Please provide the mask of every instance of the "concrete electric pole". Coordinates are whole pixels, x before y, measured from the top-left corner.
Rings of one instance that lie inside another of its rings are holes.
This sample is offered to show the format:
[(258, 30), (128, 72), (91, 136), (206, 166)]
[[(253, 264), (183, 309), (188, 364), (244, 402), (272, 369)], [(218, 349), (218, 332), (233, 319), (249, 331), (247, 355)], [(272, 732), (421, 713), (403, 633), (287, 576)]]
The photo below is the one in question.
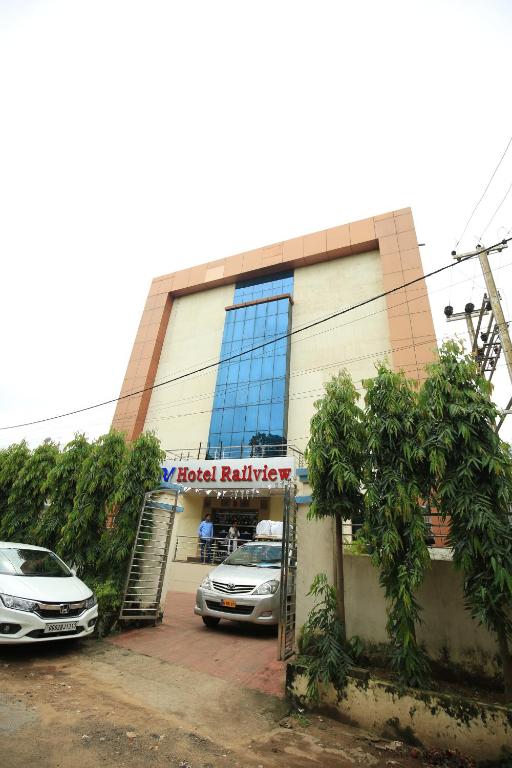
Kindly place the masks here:
[[(512, 343), (507, 323), (505, 319), (501, 303), (501, 298), (497, 289), (490, 265), (489, 261), (488, 254), (494, 252), (500, 252), (507, 247), (507, 239), (489, 248), (484, 248), (480, 245), (473, 251), (459, 254), (454, 251), (452, 253), (453, 258), (460, 260), (477, 255), (479, 259), (485, 281), (487, 292), (487, 296), (493, 316), (494, 316), (498, 336), (506, 363), (511, 384), (512, 386)], [(499, 430), (506, 416), (510, 411), (512, 404), (512, 397), (506, 407), (504, 414), (499, 422), (496, 429)], [(468, 323), (468, 330), (472, 338), (473, 346), (475, 343), (475, 333), (474, 328), (472, 334)]]

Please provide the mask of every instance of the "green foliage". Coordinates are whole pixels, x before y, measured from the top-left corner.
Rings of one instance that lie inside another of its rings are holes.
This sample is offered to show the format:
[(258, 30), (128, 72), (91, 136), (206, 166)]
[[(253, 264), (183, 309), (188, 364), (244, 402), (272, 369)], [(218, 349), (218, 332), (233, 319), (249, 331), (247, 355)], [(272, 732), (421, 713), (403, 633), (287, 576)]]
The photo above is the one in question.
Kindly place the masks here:
[(308, 677), (306, 700), (313, 705), (320, 700), (320, 686), (331, 683), (340, 694), (345, 686), (347, 675), (353, 666), (344, 637), (344, 629), (338, 617), (337, 610), (336, 589), (329, 584), (325, 573), (315, 576), (308, 595), (315, 597), (315, 604), (303, 628), (301, 637), (299, 662), (306, 670)]
[(127, 569), (135, 537), (144, 494), (160, 486), (160, 465), (165, 456), (156, 437), (151, 434), (143, 434), (127, 448), (122, 434), (111, 432), (91, 444), (79, 433), (61, 452), (51, 441), (46, 441), (31, 453), (25, 441), (0, 451), (0, 536), (45, 546), (55, 551), (70, 564), (95, 592), (99, 606), (98, 634), (103, 635), (111, 629), (119, 613)]
[(365, 455), (365, 431), (363, 413), (357, 404), (359, 396), (347, 372), (341, 372), (326, 384), (324, 397), (315, 403), (316, 412), (311, 420), (309, 442), (305, 453), (312, 493), (312, 502), (309, 513), (310, 517), (317, 518), (337, 516), (342, 519), (354, 519), (362, 514), (363, 508), (362, 478)]
[(112, 503), (117, 489), (116, 481), (127, 455), (127, 448), (122, 434), (112, 431), (96, 440), (82, 465), (77, 484), (73, 508), (62, 529), (62, 536), (58, 545), (65, 559), (76, 567), (78, 576), (86, 578), (104, 575), (99, 572), (105, 561), (102, 555), (102, 544), (108, 511)]
[(88, 583), (96, 596), (98, 603), (98, 610), (99, 618), (97, 628), (97, 634), (101, 637), (108, 634), (118, 617), (122, 601), (122, 591), (120, 590), (118, 580), (111, 578), (90, 579)]
[(55, 465), (59, 454), (59, 447), (50, 440), (46, 440), (30, 454), (19, 470), (8, 497), (7, 510), (2, 519), (2, 536), (12, 541), (21, 541), (27, 543), (35, 543), (35, 530), (37, 526), (39, 517), (44, 509), (47, 496), (45, 484), (49, 474)]
[(158, 440), (153, 434), (141, 434), (131, 446), (126, 460), (122, 465), (116, 479), (116, 491), (112, 501), (115, 514), (112, 527), (104, 530), (102, 538), (103, 557), (110, 566), (110, 570), (116, 578), (124, 582), (126, 567), (135, 539), (144, 494), (158, 487), (161, 475), (161, 463), (165, 457)]
[(21, 443), (12, 445), (5, 449), (0, 450), (0, 539), (4, 537), (4, 531), (3, 520), (7, 512), (8, 503), (8, 499), (15, 481), (24, 465), (30, 456), (30, 451), (26, 442), (22, 441)]
[(392, 667), (401, 684), (421, 687), (427, 683), (429, 667), (426, 655), (416, 641), (416, 625), (420, 619), (420, 610), (415, 595), (430, 561), (426, 543), (427, 527), (420, 501), (426, 487), (424, 454), (418, 436), (420, 417), (417, 394), (404, 374), (391, 371), (386, 365), (379, 365), (376, 378), (366, 382), (366, 410), (368, 445), (366, 483), (364, 536), (370, 545), (373, 563), (379, 568), (380, 580), (389, 605), (387, 627), (392, 646)]
[(35, 532), (35, 539), (37, 544), (48, 548), (61, 554), (59, 544), (63, 529), (73, 509), (78, 479), (83, 464), (90, 452), (92, 447), (83, 434), (77, 434), (64, 448), (55, 465), (49, 474), (44, 486), (50, 503), (40, 516)]
[(512, 701), (512, 659), (510, 649), (512, 636), (512, 533), (509, 516), (512, 505), (512, 458), (509, 446), (502, 441), (495, 430), (497, 409), (490, 399), (491, 386), (480, 374), (473, 358), (464, 354), (462, 346), (451, 342), (441, 349), (438, 362), (429, 366), (429, 376), (420, 395), (424, 416), (422, 437), (429, 465), (437, 508), (442, 515), (450, 518), (449, 544), (453, 549), (453, 562), (464, 575), (464, 593), (467, 608), (475, 619), (497, 635), (508, 696)]

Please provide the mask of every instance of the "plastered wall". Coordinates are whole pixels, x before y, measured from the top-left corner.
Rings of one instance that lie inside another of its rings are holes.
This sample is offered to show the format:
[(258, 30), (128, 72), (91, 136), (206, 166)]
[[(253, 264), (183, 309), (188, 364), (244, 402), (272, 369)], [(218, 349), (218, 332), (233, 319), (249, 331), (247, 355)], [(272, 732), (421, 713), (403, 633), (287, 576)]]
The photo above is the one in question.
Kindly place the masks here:
[[(173, 378), (184, 372), (196, 369), (208, 362), (217, 362), (219, 358), (225, 319), (225, 307), (232, 304), (234, 285), (228, 285), (186, 296), (179, 297), (174, 300), (156, 376), (156, 383)], [(197, 449), (202, 442), (204, 448), (208, 438), (210, 419), (218, 368), (215, 366), (205, 372), (153, 390), (143, 431), (154, 431), (165, 450), (182, 449)]]
[[(292, 337), (291, 344), (288, 423), (288, 441), (303, 451), (307, 442), (309, 430), (309, 422), (314, 412), (314, 402), (322, 396), (324, 383), (342, 368), (347, 367), (358, 388), (362, 379), (373, 375), (375, 361), (384, 358), (391, 346), (388, 327), (385, 298), (366, 306)], [(294, 298), (292, 329), (296, 329), (384, 290), (381, 261), (378, 250), (366, 253), (357, 254), (296, 269), (294, 275)]]

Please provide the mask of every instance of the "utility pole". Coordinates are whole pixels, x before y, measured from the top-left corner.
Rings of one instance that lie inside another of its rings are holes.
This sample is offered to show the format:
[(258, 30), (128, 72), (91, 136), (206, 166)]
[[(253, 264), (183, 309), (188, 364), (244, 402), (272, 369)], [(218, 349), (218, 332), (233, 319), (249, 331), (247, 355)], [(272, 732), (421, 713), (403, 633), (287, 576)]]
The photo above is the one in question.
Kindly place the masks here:
[[(453, 250), (452, 257), (459, 261), (469, 257), (478, 256), (486, 285), (488, 301), (495, 319), (497, 333), (505, 359), (510, 380), (512, 386), (512, 343), (507, 323), (505, 319), (501, 303), (501, 298), (497, 289), (489, 261), (488, 254), (494, 252), (500, 252), (507, 247), (507, 240), (503, 240), (498, 244), (486, 249), (479, 245), (474, 251), (458, 254)], [(512, 403), (511, 398), (497, 426), (498, 431), (501, 426), (505, 417), (510, 411)], [(472, 319), (468, 318), (468, 330), (474, 346), (476, 333), (472, 327)]]

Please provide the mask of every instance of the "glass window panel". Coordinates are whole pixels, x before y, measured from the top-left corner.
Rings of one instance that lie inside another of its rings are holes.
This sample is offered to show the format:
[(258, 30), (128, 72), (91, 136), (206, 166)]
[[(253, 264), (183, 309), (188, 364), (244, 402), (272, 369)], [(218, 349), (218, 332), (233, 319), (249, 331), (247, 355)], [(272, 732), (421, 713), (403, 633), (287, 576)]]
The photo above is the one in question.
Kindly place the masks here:
[(274, 375), (276, 378), (285, 377), (286, 373), (286, 355), (279, 355), (274, 358), (275, 363), (274, 364)]
[(261, 380), (262, 361), (262, 357), (258, 357), (251, 360), (250, 379), (252, 382)]
[(270, 427), (272, 432), (277, 431), (281, 432), (283, 428), (284, 424), (284, 404), (280, 403), (271, 405), (270, 422)]
[(273, 402), (284, 401), (286, 383), (284, 377), (279, 379), (274, 379), (272, 383), (272, 398)]
[(237, 447), (242, 445), (244, 441), (244, 436), (243, 432), (241, 433), (233, 433), (231, 437), (231, 444), (234, 449), (231, 455), (233, 458), (237, 458), (240, 456), (239, 449), (236, 451)]
[(236, 392), (236, 396), (235, 405), (243, 405), (247, 404), (248, 398), (248, 388), (247, 384), (242, 384), (237, 387)]
[(217, 433), (220, 431), (222, 419), (222, 410), (213, 410), (212, 415), (210, 429), (213, 433)]
[(266, 321), (265, 332), (267, 337), (275, 336), (276, 330), (276, 323), (277, 315), (273, 315), (267, 316)]
[(260, 402), (265, 403), (271, 401), (272, 397), (272, 381), (265, 381), (261, 383), (260, 390)]
[[(232, 357), (232, 362), (219, 366), (210, 427), (210, 444), (222, 442), (224, 447), (241, 443), (250, 443), (255, 434), (272, 435), (282, 440), (284, 425), (287, 357), (289, 342), (287, 338), (268, 344), (252, 352), (243, 351), (260, 345), (289, 331), (290, 305), (287, 299), (277, 301), (267, 301), (227, 312), (220, 357)], [(293, 273), (288, 272), (269, 278), (254, 278), (235, 287), (233, 303), (266, 299), (284, 293), (293, 293)]]
[(222, 364), (219, 368), (218, 378), (217, 381), (217, 385), (221, 385), (225, 384), (227, 380), (228, 370), (228, 365), (226, 364)]
[(227, 383), (230, 384), (237, 383), (238, 379), (239, 363), (235, 362), (230, 363), (229, 368), (227, 379)]
[(258, 406), (247, 406), (246, 413), (245, 428), (246, 432), (256, 430), (258, 422)]
[(265, 333), (266, 322), (265, 321), (265, 317), (257, 317), (255, 321), (254, 336), (257, 337), (264, 337)]
[[(222, 386), (218, 386), (215, 393), (214, 399), (213, 408), (223, 407), (224, 403), (225, 391), (225, 385)], [(213, 430), (216, 431), (218, 430)]]
[(234, 324), (233, 340), (238, 340), (238, 341), (242, 340), (243, 336), (243, 323), (238, 321)]
[(239, 373), (238, 382), (248, 382), (250, 374), (251, 362), (250, 360), (242, 360), (239, 365)]
[(288, 314), (284, 314), (280, 315), (277, 315), (276, 329), (276, 333), (282, 334), (287, 332), (289, 323)]
[(231, 322), (228, 324), (226, 324), (224, 332), (224, 340), (227, 342), (231, 341), (233, 337), (234, 328), (234, 324), (235, 323)]
[(273, 375), (277, 375), (274, 372), (274, 362), (275, 358), (272, 356), (265, 356), (263, 358), (261, 372), (261, 379), (271, 379)]
[(210, 435), (209, 444), (211, 447), (215, 447), (219, 445), (220, 441), (220, 434), (218, 433), (211, 433)]
[(270, 425), (270, 411), (271, 407), (270, 404), (263, 404), (258, 407), (258, 423), (257, 421), (258, 430), (261, 431), (268, 432)]
[(243, 338), (248, 340), (254, 336), (254, 329), (255, 323), (254, 319), (249, 319), (244, 321)]
[(233, 430), (237, 432), (243, 432), (245, 423), (245, 419), (246, 407), (235, 407), (234, 411)]
[(222, 433), (226, 434), (231, 432), (232, 430), (234, 415), (234, 408), (225, 408), (223, 412), (222, 421)]
[(224, 406), (227, 407), (234, 406), (236, 402), (236, 392), (237, 388), (232, 385), (227, 387), (225, 397)]
[(258, 383), (256, 384), (251, 384), (248, 389), (248, 403), (252, 405), (252, 404), (256, 404), (259, 402), (260, 384)]

